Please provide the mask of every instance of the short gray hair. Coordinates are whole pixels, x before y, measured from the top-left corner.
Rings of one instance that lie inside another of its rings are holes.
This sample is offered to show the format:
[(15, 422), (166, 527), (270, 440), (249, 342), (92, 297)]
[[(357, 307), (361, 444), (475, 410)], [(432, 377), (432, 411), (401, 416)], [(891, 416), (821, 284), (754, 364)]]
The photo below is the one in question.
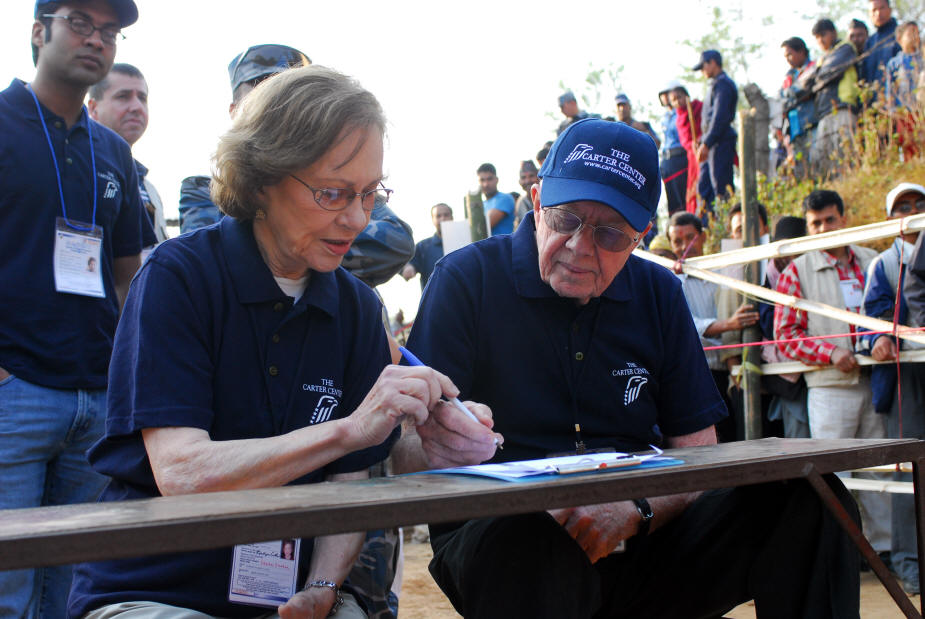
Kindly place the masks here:
[(317, 161), (349, 131), (374, 127), (384, 134), (386, 121), (381, 106), (375, 97), (355, 80), (326, 67), (314, 65), (289, 69), (262, 82), (243, 101), (235, 116), (232, 128), (221, 137), (213, 161), (212, 200), (225, 214), (238, 219), (253, 219), (261, 205), (259, 193), (262, 188), (277, 184), (290, 174), (308, 167)]

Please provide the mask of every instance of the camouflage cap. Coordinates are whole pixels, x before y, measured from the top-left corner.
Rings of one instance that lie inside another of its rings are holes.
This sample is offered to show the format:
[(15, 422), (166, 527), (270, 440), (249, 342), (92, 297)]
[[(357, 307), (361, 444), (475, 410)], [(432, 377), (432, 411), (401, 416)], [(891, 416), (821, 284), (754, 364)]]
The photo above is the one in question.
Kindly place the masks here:
[(251, 47), (234, 58), (228, 68), (232, 91), (233, 92), (243, 83), (252, 81), (262, 77), (282, 72), (291, 67), (311, 65), (311, 59), (297, 49), (288, 46), (276, 44), (259, 44)]

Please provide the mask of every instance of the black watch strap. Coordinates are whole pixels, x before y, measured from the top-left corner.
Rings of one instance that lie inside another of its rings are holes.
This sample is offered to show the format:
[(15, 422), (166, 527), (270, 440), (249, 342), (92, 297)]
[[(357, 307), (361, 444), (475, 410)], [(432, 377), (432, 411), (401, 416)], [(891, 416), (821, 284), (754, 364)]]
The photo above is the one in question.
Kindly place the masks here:
[(644, 498), (639, 499), (633, 499), (634, 504), (641, 517), (639, 528), (637, 532), (637, 536), (642, 537), (646, 536), (649, 532), (654, 513), (649, 502)]

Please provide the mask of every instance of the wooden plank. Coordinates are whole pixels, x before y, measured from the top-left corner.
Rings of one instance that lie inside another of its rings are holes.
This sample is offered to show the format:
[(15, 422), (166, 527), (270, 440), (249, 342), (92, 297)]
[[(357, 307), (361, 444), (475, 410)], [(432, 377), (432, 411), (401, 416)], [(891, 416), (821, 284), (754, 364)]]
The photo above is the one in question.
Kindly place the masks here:
[(848, 490), (856, 490), (896, 494), (914, 494), (913, 482), (889, 481), (882, 481), (878, 480), (852, 477), (853, 478), (843, 478), (842, 481)]
[[(785, 294), (707, 270), (690, 266), (685, 263), (682, 270), (686, 274), (730, 288), (766, 302), (794, 308), (831, 317), (849, 324), (863, 327), (873, 331), (893, 331), (892, 323), (825, 304)], [(900, 326), (896, 331), (896, 336), (925, 345), (925, 333)], [(675, 263), (670, 260), (645, 251), (635, 250), (638, 256), (672, 270)]]
[[(809, 365), (797, 361), (762, 364), (760, 366), (763, 375), (776, 375), (800, 372), (811, 372), (834, 367), (830, 365)], [(901, 363), (925, 362), (925, 350), (914, 350), (900, 351), (899, 359)], [(878, 361), (867, 355), (856, 354), (855, 359), (860, 366), (890, 365), (895, 365), (896, 360)], [(742, 365), (734, 365), (729, 372), (734, 376), (741, 374)]]
[(751, 484), (801, 477), (808, 462), (822, 473), (917, 460), (925, 453), (925, 442), (914, 440), (864, 439), (838, 440), (792, 439), (764, 439), (705, 447), (668, 450), (665, 454), (683, 459), (687, 463), (678, 467), (574, 476), (542, 482), (510, 483), (488, 479), (448, 475), (421, 474), (369, 480), (159, 498), (123, 502), (0, 511), (0, 570), (213, 548), (286, 537), (304, 537), (432, 522), (444, 522), (675, 493)]
[(685, 263), (704, 269), (714, 269), (766, 259), (803, 254), (810, 251), (823, 250), (846, 245), (867, 242), (885, 238), (895, 238), (901, 233), (925, 230), (925, 213), (900, 219), (891, 220), (809, 236), (783, 240), (753, 247), (745, 247), (731, 251), (701, 256), (687, 259)]

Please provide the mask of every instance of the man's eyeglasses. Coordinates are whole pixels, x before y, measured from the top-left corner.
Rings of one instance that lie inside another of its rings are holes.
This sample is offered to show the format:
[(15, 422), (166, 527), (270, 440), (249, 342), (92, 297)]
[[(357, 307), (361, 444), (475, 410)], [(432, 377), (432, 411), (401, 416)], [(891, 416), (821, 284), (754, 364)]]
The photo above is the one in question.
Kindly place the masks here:
[(362, 208), (367, 211), (372, 211), (376, 205), (377, 199), (382, 204), (387, 203), (393, 190), (385, 188), (381, 182), (373, 190), (357, 193), (346, 189), (336, 188), (316, 188), (312, 187), (294, 175), (289, 175), (311, 191), (316, 202), (323, 210), (336, 211), (345, 210), (358, 196), (361, 201)]
[(76, 34), (87, 37), (92, 36), (95, 31), (99, 31), (101, 41), (107, 45), (115, 45), (116, 42), (125, 38), (120, 29), (111, 27), (96, 27), (89, 19), (76, 15), (42, 14), (43, 18), (62, 19), (66, 21), (70, 30)]
[(892, 215), (897, 213), (905, 215), (916, 213), (925, 212), (925, 200), (917, 200), (915, 201), (908, 200), (894, 204), (891, 210)]
[(544, 219), (545, 224), (555, 232), (566, 235), (572, 235), (578, 233), (585, 225), (593, 230), (592, 238), (596, 246), (606, 251), (615, 252), (623, 251), (639, 241), (639, 235), (631, 237), (620, 229), (609, 226), (595, 226), (587, 223), (570, 211), (557, 207), (548, 207), (543, 209)]

